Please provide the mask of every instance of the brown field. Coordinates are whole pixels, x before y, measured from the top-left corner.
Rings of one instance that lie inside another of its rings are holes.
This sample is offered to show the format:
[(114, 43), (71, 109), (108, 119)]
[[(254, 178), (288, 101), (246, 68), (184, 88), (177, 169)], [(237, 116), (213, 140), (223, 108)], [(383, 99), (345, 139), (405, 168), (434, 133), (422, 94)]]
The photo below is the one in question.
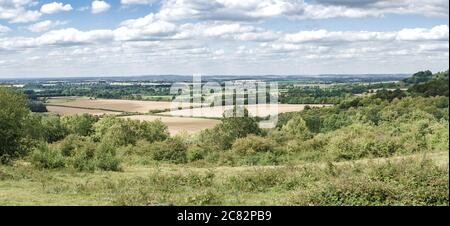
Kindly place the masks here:
[[(278, 104), (278, 106), (273, 104), (261, 104), (259, 105), (250, 105), (246, 107), (249, 112), (250, 116), (264, 117), (268, 116), (282, 113), (291, 112), (303, 111), (306, 105), (302, 104)], [(228, 106), (222, 107), (221, 105), (216, 107), (200, 108), (177, 110), (178, 111), (166, 112), (160, 113), (160, 115), (166, 115), (186, 117), (193, 117), (191, 116), (200, 117), (215, 118), (219, 118), (223, 117), (223, 113), (227, 110), (231, 110), (234, 106)], [(312, 104), (307, 106), (316, 107), (325, 107), (331, 105), (314, 105)]]
[(127, 112), (132, 112), (147, 113), (152, 110), (159, 110), (170, 109), (171, 102), (142, 101), (126, 100), (95, 99), (92, 100), (88, 98), (79, 98), (65, 97), (63, 98), (50, 98), (48, 102), (49, 104), (67, 107), (75, 107), (91, 109), (107, 110)]
[(100, 116), (106, 114), (119, 114), (119, 112), (108, 111), (100, 110), (96, 110), (77, 108), (64, 107), (56, 106), (47, 106), (48, 113), (49, 112), (58, 114), (62, 116), (71, 115), (79, 115), (84, 113), (88, 113), (88, 114)]
[(219, 120), (208, 119), (196, 118), (170, 117), (153, 116), (147, 115), (136, 115), (134, 116), (130, 116), (122, 117), (128, 119), (146, 121), (151, 121), (159, 119), (168, 126), (171, 135), (175, 135), (183, 131), (190, 133), (196, 133), (201, 131), (205, 129), (212, 128), (220, 122)]

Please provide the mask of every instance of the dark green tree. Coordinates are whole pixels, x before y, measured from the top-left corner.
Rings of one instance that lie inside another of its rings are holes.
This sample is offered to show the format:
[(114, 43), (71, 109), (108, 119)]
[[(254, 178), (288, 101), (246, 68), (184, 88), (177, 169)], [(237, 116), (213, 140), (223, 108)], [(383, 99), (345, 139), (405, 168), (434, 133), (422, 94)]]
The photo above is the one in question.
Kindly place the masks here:
[(24, 150), (20, 143), (25, 136), (24, 127), (24, 121), (27, 117), (29, 113), (27, 105), (27, 100), (25, 96), (21, 94), (18, 94), (12, 90), (7, 88), (0, 88), (0, 158), (5, 160), (8, 156), (13, 157), (19, 155)]

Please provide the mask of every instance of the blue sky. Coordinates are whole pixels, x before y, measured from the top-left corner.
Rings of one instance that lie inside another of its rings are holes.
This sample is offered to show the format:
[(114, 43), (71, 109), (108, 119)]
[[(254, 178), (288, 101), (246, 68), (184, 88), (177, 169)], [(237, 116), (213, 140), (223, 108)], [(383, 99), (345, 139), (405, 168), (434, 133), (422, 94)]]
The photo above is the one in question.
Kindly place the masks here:
[(173, 74), (223, 74), (232, 75), (362, 73), (410, 73), (420, 70), (429, 69), (436, 71), (448, 69), (449, 48), (448, 29), (449, 0), (420, 1), (416, 0), (312, 0), (308, 1), (298, 0), (106, 0), (102, 1), (84, 0), (73, 1), (63, 0), (0, 0), (0, 78), (13, 77), (113, 76), (118, 75)]

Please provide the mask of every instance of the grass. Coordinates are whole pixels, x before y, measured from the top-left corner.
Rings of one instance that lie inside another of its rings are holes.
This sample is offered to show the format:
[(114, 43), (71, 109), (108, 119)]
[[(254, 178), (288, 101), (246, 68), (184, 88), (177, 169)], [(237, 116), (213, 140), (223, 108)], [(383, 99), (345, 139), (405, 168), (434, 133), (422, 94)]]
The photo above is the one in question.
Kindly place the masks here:
[(109, 172), (97, 171), (93, 173), (76, 172), (68, 169), (56, 170), (37, 170), (26, 162), (16, 162), (14, 166), (0, 166), (0, 205), (169, 205), (448, 205), (448, 172), (449, 152), (442, 152), (425, 155), (413, 155), (409, 156), (335, 163), (306, 163), (301, 165), (256, 167), (198, 167), (190, 165), (161, 165), (145, 166), (129, 165), (124, 167), (122, 172)]

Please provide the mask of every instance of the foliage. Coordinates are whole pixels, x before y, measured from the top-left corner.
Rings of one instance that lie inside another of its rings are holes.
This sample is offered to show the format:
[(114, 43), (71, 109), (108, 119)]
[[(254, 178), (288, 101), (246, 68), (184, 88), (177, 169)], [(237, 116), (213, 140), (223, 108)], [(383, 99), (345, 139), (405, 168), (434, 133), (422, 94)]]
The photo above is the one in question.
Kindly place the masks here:
[(448, 71), (444, 72), (441, 72), (434, 75), (433, 77), (434, 78), (422, 83), (416, 84), (409, 89), (409, 92), (415, 93), (421, 95), (428, 97), (433, 96), (444, 96), (449, 97), (449, 80)]
[(104, 142), (108, 142), (116, 146), (125, 146), (131, 144), (135, 144), (139, 140), (143, 139), (149, 142), (153, 142), (162, 141), (169, 137), (168, 129), (166, 125), (161, 122), (160, 120), (140, 122), (136, 120), (125, 120), (111, 116), (109, 116), (102, 119), (94, 125), (95, 136), (97, 140), (101, 140)]
[(37, 167), (43, 169), (50, 169), (61, 168), (65, 167), (65, 160), (61, 152), (58, 150), (52, 147), (50, 147), (46, 144), (42, 144), (34, 150), (31, 155), (31, 162)]
[(30, 100), (28, 102), (28, 107), (30, 110), (30, 111), (34, 112), (38, 112), (43, 113), (41, 112), (46, 112), (48, 111), (46, 107), (43, 102), (40, 101)]
[(289, 138), (292, 139), (296, 139), (305, 140), (311, 137), (311, 134), (306, 124), (306, 123), (301, 116), (296, 116), (287, 122), (287, 124), (282, 127), (281, 131), (284, 136)]
[(403, 82), (407, 83), (408, 84), (414, 84), (423, 83), (428, 81), (432, 79), (433, 77), (433, 75), (431, 71), (427, 70), (428, 71), (422, 71), (415, 73), (412, 77), (404, 79)]
[(22, 141), (26, 135), (25, 133), (24, 122), (27, 117), (29, 113), (27, 106), (27, 101), (24, 95), (18, 94), (13, 91), (9, 89), (0, 87), (0, 155), (1, 159), (6, 159), (7, 156), (13, 157), (19, 155), (25, 151), (21, 145)]
[(87, 114), (81, 114), (83, 115), (66, 116), (62, 118), (62, 122), (63, 124), (68, 130), (71, 134), (76, 134), (82, 136), (88, 136), (92, 134), (93, 132), (93, 126), (98, 120), (98, 118), (94, 116)]
[(69, 167), (79, 171), (93, 171), (97, 169), (108, 171), (118, 171), (122, 168), (120, 166), (121, 160), (116, 155), (115, 147), (110, 144), (100, 143), (102, 144), (97, 144), (88, 138), (71, 134), (61, 141), (51, 144), (44, 143), (34, 150), (31, 157), (31, 161), (36, 167), (49, 169), (58, 168)]
[(187, 161), (187, 147), (181, 140), (177, 139), (167, 139), (167, 140), (159, 142), (152, 144), (150, 148), (149, 153), (153, 160), (158, 161), (164, 161), (177, 164), (184, 163), (188, 162)]

